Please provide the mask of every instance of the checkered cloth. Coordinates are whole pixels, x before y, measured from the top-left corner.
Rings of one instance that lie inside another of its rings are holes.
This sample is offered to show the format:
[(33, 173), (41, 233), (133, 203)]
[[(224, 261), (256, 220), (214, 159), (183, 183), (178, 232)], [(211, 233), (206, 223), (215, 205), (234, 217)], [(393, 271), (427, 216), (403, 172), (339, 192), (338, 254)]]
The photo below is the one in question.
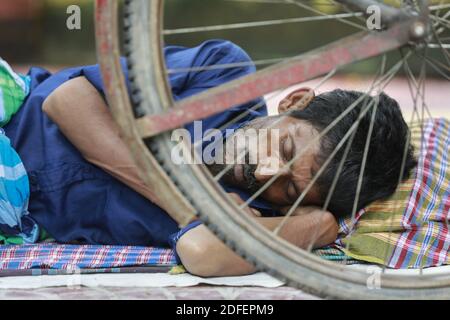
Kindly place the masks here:
[(411, 127), (411, 141), (415, 146), (418, 159), (418, 165), (411, 179), (401, 183), (394, 195), (387, 200), (375, 202), (366, 208), (357, 213), (353, 222), (351, 218), (340, 221), (341, 236), (337, 243), (348, 256), (365, 261), (385, 265), (392, 268), (415, 268), (437, 266), (450, 263), (450, 233), (449, 229), (450, 211), (450, 169), (448, 163), (448, 159), (450, 147), (450, 122), (445, 119), (435, 119), (425, 121), (422, 126), (417, 124)]
[(54, 269), (66, 270), (85, 269), (92, 269), (113, 268), (137, 266), (172, 266), (177, 264), (172, 250), (166, 249), (147, 247), (115, 246), (83, 245), (71, 245), (49, 244), (45, 243), (43, 244), (21, 245), (10, 245), (0, 246), (0, 270)]

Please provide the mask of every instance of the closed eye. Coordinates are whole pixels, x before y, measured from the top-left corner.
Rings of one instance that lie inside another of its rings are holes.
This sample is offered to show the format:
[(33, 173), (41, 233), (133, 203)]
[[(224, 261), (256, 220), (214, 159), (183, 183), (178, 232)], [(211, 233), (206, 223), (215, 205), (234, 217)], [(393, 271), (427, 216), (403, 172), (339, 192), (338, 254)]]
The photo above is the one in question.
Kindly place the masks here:
[(282, 147), (282, 152), (281, 152), (285, 161), (289, 161), (292, 160), (294, 152), (293, 153), (294, 147), (293, 142), (291, 137), (287, 135), (286, 139), (283, 140)]
[(296, 187), (294, 182), (293, 181), (289, 181), (286, 190), (287, 199), (289, 199), (289, 201), (293, 203), (294, 202), (297, 200), (298, 196), (297, 188)]

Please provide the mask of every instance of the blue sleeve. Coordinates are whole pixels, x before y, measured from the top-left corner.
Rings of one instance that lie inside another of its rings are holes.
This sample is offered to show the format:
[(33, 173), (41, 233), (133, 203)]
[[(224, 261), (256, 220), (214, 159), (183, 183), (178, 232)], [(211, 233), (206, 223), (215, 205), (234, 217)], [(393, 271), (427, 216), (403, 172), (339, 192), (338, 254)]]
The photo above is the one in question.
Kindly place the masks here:
[(176, 233), (172, 234), (169, 238), (169, 242), (171, 246), (173, 249), (176, 259), (179, 264), (181, 264), (181, 261), (178, 254), (176, 250), (176, 247), (177, 243), (182, 236), (189, 231), (197, 227), (203, 223), (199, 220), (197, 220), (192, 222), (182, 229)]

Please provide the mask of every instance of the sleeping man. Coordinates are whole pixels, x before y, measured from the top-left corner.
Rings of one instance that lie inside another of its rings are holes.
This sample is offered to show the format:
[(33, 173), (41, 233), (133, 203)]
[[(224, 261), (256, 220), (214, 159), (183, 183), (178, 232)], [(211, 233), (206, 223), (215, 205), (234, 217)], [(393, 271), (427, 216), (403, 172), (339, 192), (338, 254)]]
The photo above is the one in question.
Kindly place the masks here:
[[(25, 79), (30, 90), (3, 130), (23, 163), (29, 182), (29, 207), (23, 210), (22, 220), (15, 229), (1, 228), (2, 233), (15, 231), (30, 242), (37, 241), (43, 230), (58, 242), (67, 243), (154, 246), (164, 247), (172, 246), (188, 271), (203, 276), (218, 276), (248, 274), (254, 271), (253, 267), (236, 255), (196, 220), (181, 231), (159, 203), (157, 191), (143, 183), (129, 152), (108, 110), (98, 65), (67, 69), (53, 75), (40, 68), (32, 68)], [(265, 108), (253, 110), (229, 128), (278, 129), (279, 149), (266, 151), (255, 164), (236, 164), (223, 179), (223, 186), (239, 202), (246, 201), (251, 193), (275, 175), (279, 176), (258, 199), (252, 202), (248, 213), (254, 215), (256, 221), (269, 229), (275, 229), (287, 208), (295, 202), (317, 171), (354, 123), (365, 104), (361, 103), (311, 148), (304, 147), (348, 107), (360, 97), (362, 93), (337, 90), (313, 97), (309, 90), (299, 89), (290, 94), (279, 104), (280, 115), (269, 117)], [(353, 138), (353, 143), (327, 210), (321, 210), (340, 163), (341, 152), (330, 162), (326, 169), (307, 194), (302, 204), (279, 232), (281, 236), (295, 245), (304, 248), (312, 242), (316, 248), (335, 242), (338, 230), (337, 218), (351, 214), (372, 112), (367, 112)], [(395, 101), (384, 94), (377, 97), (378, 106), (358, 204), (358, 209), (378, 199), (387, 197), (395, 191), (400, 174), (403, 151), (407, 142), (408, 128)], [(178, 69), (251, 61), (248, 55), (240, 48), (230, 42), (216, 40), (206, 42), (196, 48), (166, 47), (165, 54), (168, 69)], [(242, 67), (175, 73), (170, 74), (170, 84), (176, 101), (253, 72), (255, 68), (250, 64)], [(203, 120), (203, 129), (218, 128), (256, 104), (258, 99)], [(415, 162), (409, 149), (403, 175), (406, 179)], [(280, 165), (267, 171), (265, 157), (275, 158)], [(226, 164), (214, 164), (210, 167), (213, 174), (223, 169)], [(283, 165), (295, 158), (289, 167)], [(192, 132), (193, 124), (186, 127)]]

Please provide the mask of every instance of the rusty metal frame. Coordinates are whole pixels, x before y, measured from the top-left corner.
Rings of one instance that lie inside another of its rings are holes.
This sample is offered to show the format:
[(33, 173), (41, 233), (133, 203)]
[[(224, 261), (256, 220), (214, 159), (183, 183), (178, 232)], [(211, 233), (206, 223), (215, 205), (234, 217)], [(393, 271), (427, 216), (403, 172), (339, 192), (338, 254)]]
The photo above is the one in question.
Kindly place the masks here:
[(159, 199), (154, 202), (166, 211), (181, 226), (187, 225), (195, 216), (195, 210), (179, 191), (172, 181), (162, 169), (141, 138), (136, 128), (134, 115), (132, 109), (122, 68), (121, 69), (118, 29), (118, 0), (97, 0), (95, 10), (97, 49), (97, 53), (108, 103), (115, 120), (119, 125), (123, 138), (126, 142), (141, 172), (141, 176), (146, 184), (152, 188)]
[[(117, 0), (96, 0), (97, 44), (107, 97), (116, 119), (122, 128), (124, 137), (139, 164), (150, 177), (146, 180), (149, 184), (154, 183), (158, 186), (161, 195), (165, 194), (169, 196), (160, 199), (167, 202), (162, 207), (170, 210), (183, 210), (188, 209), (193, 216), (193, 208), (188, 204), (170, 205), (175, 201), (179, 201), (183, 197), (165, 174), (161, 172), (159, 166), (142, 141), (142, 134), (136, 129), (136, 120), (133, 114), (119, 61), (119, 52), (117, 40)], [(204, 197), (207, 193), (211, 199), (226, 210), (229, 218), (219, 223), (239, 227), (237, 233), (245, 231), (253, 237), (251, 244), (247, 243), (245, 247), (258, 248), (273, 252), (282, 262), (286, 261), (284, 274), (292, 274), (300, 271), (305, 271), (304, 278), (305, 283), (316, 281), (317, 274), (322, 273), (329, 287), (334, 285), (343, 291), (343, 296), (354, 297), (351, 284), (364, 284), (367, 277), (359, 271), (345, 270), (341, 267), (313, 256), (306, 252), (296, 250), (294, 246), (286, 242), (276, 240), (274, 235), (260, 225), (255, 223), (249, 216), (240, 214), (221, 194), (223, 190), (203, 171), (204, 167), (192, 167), (193, 175), (199, 180), (205, 194), (197, 195), (197, 199)], [(350, 52), (341, 46), (337, 46), (344, 53), (351, 54), (345, 58), (352, 62), (352, 54), (361, 59), (369, 54), (374, 55), (399, 46), (408, 42), (410, 38), (409, 31), (410, 20), (407, 24), (398, 23), (386, 33), (376, 34), (366, 34), (359, 38), (355, 37), (352, 42), (345, 43), (353, 48)], [(276, 74), (280, 76), (279, 80), (289, 84), (296, 75), (289, 72), (287, 77), (277, 73), (277, 68), (272, 68), (271, 73), (263, 74), (259, 73), (256, 78), (242, 78), (238, 83), (212, 90), (212, 95), (201, 95), (202, 99), (206, 97), (213, 99), (218, 99), (220, 93), (227, 93), (231, 99), (226, 102), (231, 103), (249, 97), (237, 92), (234, 98), (232, 91), (246, 83), (242, 79), (255, 81), (261, 77)], [(278, 66), (284, 71), (288, 67), (296, 67), (295, 71), (303, 72), (303, 76), (311, 76), (311, 69), (317, 72), (326, 72), (332, 63), (322, 62), (312, 55), (308, 63), (315, 63), (310, 67), (297, 59)], [(413, 289), (414, 285), (407, 280), (417, 280), (411, 277), (401, 281), (391, 276), (382, 277), (388, 289), (382, 291), (386, 296), (374, 292), (363, 297), (395, 298), (397, 289)], [(429, 283), (425, 283), (425, 276), (418, 284), (422, 291), (424, 297), (440, 297), (440, 291), (428, 290)], [(271, 82), (261, 90), (272, 90), (278, 84)], [(338, 62), (339, 54), (328, 56), (323, 53), (322, 58), (334, 57), (333, 62)], [(248, 96), (256, 97), (261, 95), (259, 91), (253, 91)], [(195, 116), (203, 117), (208, 110), (203, 110)], [(365, 39), (364, 46), (359, 46), (354, 43)], [(364, 49), (368, 46), (382, 45), (381, 48)], [(448, 285), (450, 279), (443, 279), (441, 285)], [(245, 242), (248, 237), (233, 241)], [(312, 280), (311, 271), (315, 273), (316, 280)], [(160, 4), (161, 0), (155, 0), (151, 2)], [(174, 111), (183, 113), (186, 109)], [(399, 37), (399, 39), (387, 39), (391, 37)], [(220, 106), (224, 110), (230, 106)], [(178, 219), (185, 219), (182, 214)], [(204, 200), (202, 204), (209, 206)], [(175, 211), (174, 217), (180, 212)], [(158, 84), (164, 88), (164, 83)], [(160, 189), (161, 183), (165, 189)], [(175, 200), (172, 194), (176, 194)], [(294, 263), (296, 268), (291, 267)], [(182, 121), (191, 122), (186, 119)], [(168, 179), (162, 181), (157, 179)]]
[[(150, 174), (141, 174), (147, 184), (154, 187), (161, 199), (156, 203), (162, 207), (178, 222), (183, 226), (194, 217), (194, 211), (159, 165), (142, 140), (184, 125), (193, 121), (202, 119), (281, 88), (314, 78), (330, 71), (335, 68), (377, 55), (401, 46), (410, 41), (412, 20), (419, 20), (418, 16), (396, 23), (385, 32), (363, 32), (337, 41), (331, 44), (245, 77), (233, 81), (190, 98), (185, 99), (175, 104), (164, 113), (144, 116), (146, 117), (135, 120), (120, 63), (120, 52), (118, 40), (118, 2), (113, 0), (96, 0), (96, 34), (98, 58), (101, 68), (107, 99), (115, 119), (118, 123), (139, 167)], [(350, 2), (353, 0), (341, 0), (341, 2)], [(167, 198), (168, 194), (176, 195)]]
[(161, 114), (148, 115), (137, 120), (138, 129), (142, 138), (154, 136), (164, 132), (224, 111), (237, 105), (247, 102), (271, 92), (288, 87), (295, 84), (315, 78), (328, 72), (338, 67), (346, 65), (381, 54), (400, 47), (408, 43), (412, 38), (411, 26), (415, 23), (421, 23), (421, 17), (411, 17), (395, 23), (386, 31), (378, 32), (362, 32), (339, 40), (328, 45), (244, 77), (235, 80), (218, 87), (180, 101), (174, 104), (172, 108)]

